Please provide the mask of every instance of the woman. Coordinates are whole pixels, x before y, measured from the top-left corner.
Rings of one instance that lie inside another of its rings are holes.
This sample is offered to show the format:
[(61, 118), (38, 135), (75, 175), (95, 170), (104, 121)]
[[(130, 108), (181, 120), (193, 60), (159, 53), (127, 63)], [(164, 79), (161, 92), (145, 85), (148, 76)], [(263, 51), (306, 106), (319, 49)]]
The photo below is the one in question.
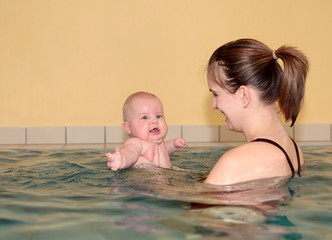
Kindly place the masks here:
[[(299, 147), (287, 134), (277, 112), (283, 113), (286, 122), (291, 120), (291, 127), (295, 122), (303, 102), (305, 82), (309, 64), (305, 56), (295, 48), (287, 46), (283, 46), (276, 50), (272, 50), (261, 42), (251, 39), (241, 39), (226, 44), (217, 49), (210, 58), (208, 66), (208, 86), (213, 95), (212, 108), (220, 111), (225, 115), (227, 125), (230, 130), (244, 133), (246, 143), (227, 152), (221, 157), (206, 179), (206, 183), (218, 185), (226, 185), (258, 179), (291, 175), (299, 171), (304, 163), (302, 153)], [(284, 65), (280, 66), (278, 59)]]

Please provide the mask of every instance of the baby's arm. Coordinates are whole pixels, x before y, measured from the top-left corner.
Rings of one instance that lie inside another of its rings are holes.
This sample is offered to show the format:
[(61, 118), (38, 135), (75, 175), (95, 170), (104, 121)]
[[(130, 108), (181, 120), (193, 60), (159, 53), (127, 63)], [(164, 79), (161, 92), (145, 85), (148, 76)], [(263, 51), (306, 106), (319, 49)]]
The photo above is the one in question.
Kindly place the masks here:
[(166, 142), (165, 144), (169, 154), (171, 154), (176, 151), (180, 148), (185, 148), (187, 147), (187, 143), (186, 140), (180, 137), (178, 138), (167, 141)]
[(131, 166), (135, 164), (139, 158), (141, 154), (142, 150), (142, 144), (140, 140), (135, 138), (129, 138), (125, 143), (122, 149), (120, 150), (117, 146), (115, 153), (107, 153), (106, 156), (108, 157), (108, 161), (107, 165), (114, 171), (118, 170), (119, 169), (123, 169)]

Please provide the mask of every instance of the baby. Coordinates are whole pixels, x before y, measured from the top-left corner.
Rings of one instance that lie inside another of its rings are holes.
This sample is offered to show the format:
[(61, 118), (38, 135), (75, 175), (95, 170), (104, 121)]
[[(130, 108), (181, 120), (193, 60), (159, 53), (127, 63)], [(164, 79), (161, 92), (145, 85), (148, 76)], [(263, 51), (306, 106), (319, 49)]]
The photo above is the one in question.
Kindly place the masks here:
[(169, 141), (163, 141), (168, 131), (168, 127), (164, 117), (162, 103), (155, 95), (145, 92), (138, 92), (129, 96), (125, 102), (123, 108), (123, 120), (124, 118), (123, 128), (128, 134), (130, 138), (126, 140), (121, 151), (117, 146), (115, 153), (107, 153), (108, 161), (107, 165), (114, 171), (132, 166), (136, 166), (143, 163), (152, 163), (157, 166), (165, 168), (172, 168), (169, 155), (179, 149), (187, 147), (187, 143), (185, 139), (181, 138), (177, 138)]

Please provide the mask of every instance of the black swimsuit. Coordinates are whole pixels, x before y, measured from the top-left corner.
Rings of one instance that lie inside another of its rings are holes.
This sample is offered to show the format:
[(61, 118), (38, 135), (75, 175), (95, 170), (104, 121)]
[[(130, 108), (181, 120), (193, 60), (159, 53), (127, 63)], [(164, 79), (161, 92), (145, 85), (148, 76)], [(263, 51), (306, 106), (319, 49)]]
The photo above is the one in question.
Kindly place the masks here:
[[(288, 155), (284, 149), (277, 143), (271, 140), (263, 138), (257, 138), (259, 139), (255, 139), (251, 142), (264, 142), (269, 143), (279, 148), (284, 154), (285, 155), (291, 170), (293, 175), (295, 174), (294, 168), (290, 159)], [(300, 173), (300, 160), (299, 151), (297, 146), (294, 140), (291, 138), (292, 141), (294, 145), (296, 152), (297, 155), (298, 171), (296, 172)]]

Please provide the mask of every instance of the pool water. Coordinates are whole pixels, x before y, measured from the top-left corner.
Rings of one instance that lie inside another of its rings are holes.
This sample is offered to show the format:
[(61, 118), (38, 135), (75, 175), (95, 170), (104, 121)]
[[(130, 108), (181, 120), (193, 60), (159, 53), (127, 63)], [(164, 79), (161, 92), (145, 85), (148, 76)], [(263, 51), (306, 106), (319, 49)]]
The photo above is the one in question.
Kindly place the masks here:
[(302, 147), (306, 164), (301, 176), (289, 179), (281, 178), (268, 179), (240, 184), (230, 187), (206, 185), (201, 181), (218, 159), (229, 148), (223, 147), (208, 147), (181, 149), (171, 156), (172, 164), (182, 170), (159, 169), (154, 167), (142, 168), (132, 168), (113, 172), (106, 167), (105, 153), (114, 149), (104, 149), (0, 150), (0, 239), (48, 239), (224, 239), (332, 239), (332, 146)]

